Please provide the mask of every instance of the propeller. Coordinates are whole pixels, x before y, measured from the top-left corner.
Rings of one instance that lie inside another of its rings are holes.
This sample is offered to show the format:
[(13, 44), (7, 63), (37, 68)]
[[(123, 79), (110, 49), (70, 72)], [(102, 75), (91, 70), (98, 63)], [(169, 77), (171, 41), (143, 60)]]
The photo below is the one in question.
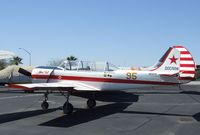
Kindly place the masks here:
[(19, 68), (18, 72), (26, 76), (31, 77), (31, 72), (28, 71), (22, 68)]

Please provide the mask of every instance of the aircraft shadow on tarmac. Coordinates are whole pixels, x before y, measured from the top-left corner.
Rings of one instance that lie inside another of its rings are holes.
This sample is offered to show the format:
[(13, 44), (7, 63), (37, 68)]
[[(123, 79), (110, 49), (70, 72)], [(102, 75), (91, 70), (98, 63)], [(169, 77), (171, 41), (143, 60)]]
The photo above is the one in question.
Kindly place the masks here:
[(85, 123), (91, 121), (99, 119), (103, 117), (111, 115), (117, 113), (121, 112), (128, 107), (132, 103), (112, 103), (107, 105), (99, 106), (93, 109), (76, 109), (76, 110), (73, 114), (69, 115), (65, 115), (47, 122), (40, 124), (40, 126), (44, 126), (59, 127), (70, 127)]
[[(101, 93), (96, 95), (96, 99), (100, 100), (101, 101), (111, 102), (115, 101), (117, 103), (112, 103), (107, 105), (99, 106), (93, 109), (77, 109), (76, 107), (76, 111), (73, 114), (69, 115), (65, 115), (46, 122), (39, 125), (40, 126), (60, 127), (66, 128), (74, 126), (85, 123), (91, 121), (99, 119), (103, 117), (104, 117), (118, 113), (130, 114), (134, 114), (162, 116), (188, 117), (192, 117), (198, 121), (200, 120), (200, 114), (191, 115), (179, 114), (172, 114), (166, 113), (148, 112), (134, 111), (130, 111), (124, 110), (134, 102), (137, 102), (138, 98), (138, 95), (136, 95), (128, 93), (123, 93), (119, 92), (118, 95), (115, 94), (111, 92), (109, 93)], [(83, 94), (81, 97), (85, 97)]]
[[(73, 114), (69, 115), (64, 115), (60, 117), (54, 119), (40, 124), (38, 126), (60, 127), (66, 128), (74, 126), (88, 122), (102, 118), (108, 116), (118, 113), (131, 114), (149, 115), (162, 116), (192, 117), (197, 121), (200, 122), (200, 112), (199, 112), (194, 115), (174, 114), (154, 112), (148, 112), (134, 111), (124, 110), (133, 103), (138, 101), (138, 95), (136, 95), (128, 93), (122, 93), (120, 92), (116, 94), (116, 93), (109, 92), (111, 93), (102, 93), (98, 95), (96, 95), (96, 99), (101, 101), (112, 102), (112, 103), (106, 105), (100, 106), (95, 107), (97, 108), (91, 109), (78, 109), (76, 108)], [(13, 113), (5, 114), (0, 115), (0, 124), (7, 123), (5, 122), (10, 122), (27, 118), (36, 116), (53, 112), (59, 109), (60, 108), (55, 108), (44, 111), (40, 110), (29, 111)]]
[[(54, 124), (59, 124), (58, 126), (64, 127), (67, 126), (67, 127), (93, 120), (106, 116), (119, 112), (123, 110), (134, 102), (137, 102), (138, 100), (138, 95), (135, 95), (123, 92), (107, 92), (105, 93), (97, 94), (95, 98), (97, 100), (109, 102), (118, 102), (103, 106), (98, 106), (94, 109), (75, 109), (76, 111), (71, 115), (64, 115), (63, 118), (63, 123), (56, 123)], [(0, 124), (1, 124), (27, 118), (36, 116), (53, 112), (54, 111), (59, 110), (63, 107), (60, 107), (51, 109), (45, 110), (37, 110), (20, 112), (3, 114), (0, 115)], [(71, 119), (70, 121), (74, 123), (65, 123), (66, 121), (66, 119)], [(84, 93), (81, 93), (81, 97), (85, 97), (88, 94)], [(74, 122), (71, 120), (74, 119)], [(40, 125), (44, 125), (46, 124), (42, 124)], [(85, 118), (85, 119), (83, 118), (84, 116)]]
[(0, 124), (7, 123), (5, 122), (10, 122), (18, 120), (27, 118), (36, 116), (44, 114), (53, 112), (54, 111), (58, 110), (58, 108), (52, 108), (54, 109), (49, 109), (45, 111), (43, 110), (36, 110), (30, 111), (20, 112), (5, 114), (1, 114), (0, 117)]
[(200, 95), (200, 92), (196, 91), (183, 91), (180, 93), (184, 94), (195, 95)]
[(41, 124), (39, 126), (58, 127), (66, 128), (71, 127), (88, 122), (99, 119), (103, 117), (111, 115), (117, 113), (134, 114), (145, 115), (166, 116), (185, 117), (190, 117), (196, 119), (199, 123), (200, 119), (200, 113), (193, 115), (178, 114), (172, 113), (174, 114), (166, 113), (149, 112), (133, 111), (128, 111), (124, 110), (132, 103), (112, 103), (114, 104), (110, 104), (102, 106), (97, 107), (94, 109), (76, 109), (76, 110), (73, 114), (69, 115), (65, 115), (55, 119), (49, 121)]
[(193, 118), (197, 121), (200, 122), (200, 112), (198, 114), (197, 112), (194, 116), (193, 114)]
[[(139, 96), (132, 93), (128, 93), (123, 91), (109, 91), (107, 92), (96, 92), (95, 95), (95, 100), (99, 101), (108, 102), (115, 102), (119, 103), (123, 102), (121, 103), (130, 102), (137, 102), (139, 98)], [(93, 95), (93, 93), (89, 93), (88, 95), (88, 92), (76, 92), (71, 94), (78, 97), (87, 98), (91, 98)]]
[[(130, 103), (114, 103), (106, 105), (100, 106), (99, 106), (93, 109), (74, 109), (76, 110), (73, 114), (69, 115), (64, 115), (55, 119), (49, 121), (38, 125), (40, 126), (59, 127), (66, 128), (74, 126), (88, 122), (107, 116), (117, 113), (134, 114), (148, 115), (163, 116), (168, 116), (187, 117), (193, 117), (196, 121), (200, 122), (200, 112), (194, 115), (175, 114), (151, 112), (131, 111), (127, 111), (123, 109), (125, 109), (130, 105), (132, 104)], [(37, 110), (22, 112), (13, 113), (5, 114), (0, 115), (0, 124), (7, 123), (5, 122), (10, 122), (27, 118), (36, 116), (53, 112), (57, 110), (59, 110), (59, 108), (54, 108), (45, 111), (41, 110)]]

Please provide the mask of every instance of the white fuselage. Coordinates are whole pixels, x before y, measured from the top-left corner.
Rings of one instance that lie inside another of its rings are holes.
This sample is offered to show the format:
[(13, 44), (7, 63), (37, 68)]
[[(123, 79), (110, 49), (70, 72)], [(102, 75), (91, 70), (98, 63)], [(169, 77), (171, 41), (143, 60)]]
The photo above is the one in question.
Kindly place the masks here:
[(130, 89), (160, 85), (175, 85), (179, 82), (175, 79), (164, 78), (160, 77), (160, 73), (152, 71), (127, 70), (106, 71), (84, 71), (72, 70), (42, 69), (36, 69), (38, 68), (34, 69), (32, 73), (33, 83), (53, 83), (51, 82), (65, 83), (65, 82), (73, 84), (77, 83), (93, 87), (98, 90), (121, 90)]

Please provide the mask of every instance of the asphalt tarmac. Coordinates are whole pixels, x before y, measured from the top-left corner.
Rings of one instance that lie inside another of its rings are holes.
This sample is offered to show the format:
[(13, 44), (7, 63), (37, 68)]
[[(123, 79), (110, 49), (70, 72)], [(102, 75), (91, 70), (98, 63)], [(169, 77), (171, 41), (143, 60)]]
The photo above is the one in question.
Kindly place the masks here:
[(71, 115), (64, 115), (62, 112), (61, 107), (65, 101), (64, 97), (57, 93), (49, 95), (49, 99), (50, 109), (47, 111), (42, 111), (40, 105), (44, 96), (40, 93), (30, 94), (26, 94), (22, 92), (16, 92), (0, 91), (0, 135), (58, 135), (62, 134), (73, 135), (144, 135), (200, 135), (200, 93), (190, 90), (183, 92), (163, 90), (151, 91), (145, 90), (134, 92), (130, 91), (126, 93), (122, 92), (113, 92), (97, 94), (96, 97), (99, 101), (97, 101), (97, 107), (94, 109), (86, 109), (86, 99), (78, 97), (71, 96), (70, 101), (75, 107), (74, 113)]

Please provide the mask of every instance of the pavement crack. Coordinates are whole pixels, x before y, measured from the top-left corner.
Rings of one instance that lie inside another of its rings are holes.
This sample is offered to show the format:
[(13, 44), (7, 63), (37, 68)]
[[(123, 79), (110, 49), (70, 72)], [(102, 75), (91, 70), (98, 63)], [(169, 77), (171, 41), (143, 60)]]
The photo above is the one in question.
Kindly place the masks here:
[(149, 118), (149, 119), (142, 124), (135, 128), (134, 131), (135, 131), (141, 128), (147, 124), (148, 123), (152, 121), (153, 120)]
[(192, 95), (187, 94), (187, 96), (194, 100), (195, 101), (199, 103), (200, 103), (200, 101), (192, 96)]

